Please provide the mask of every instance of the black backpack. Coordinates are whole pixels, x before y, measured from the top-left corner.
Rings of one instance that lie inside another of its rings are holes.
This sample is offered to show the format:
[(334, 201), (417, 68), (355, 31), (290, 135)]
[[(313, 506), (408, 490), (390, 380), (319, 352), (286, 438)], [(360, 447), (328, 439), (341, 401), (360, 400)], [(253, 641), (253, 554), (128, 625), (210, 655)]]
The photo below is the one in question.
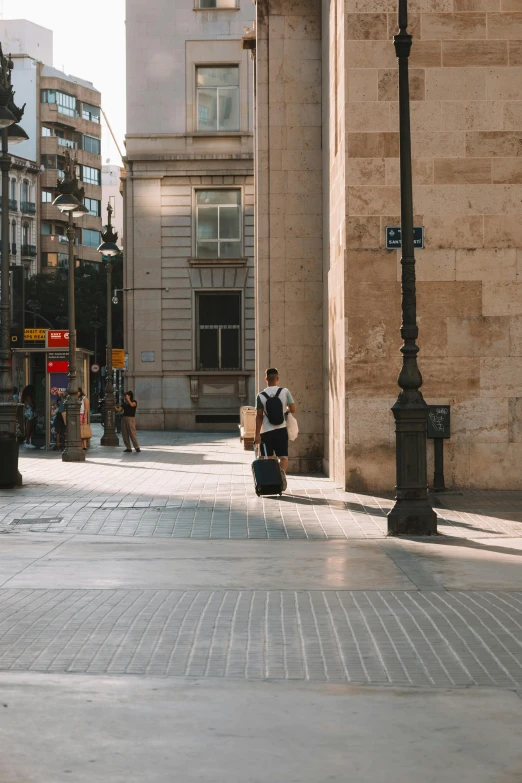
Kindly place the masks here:
[(280, 425), (284, 423), (284, 415), (283, 406), (279, 396), (283, 388), (278, 388), (275, 395), (271, 396), (264, 392), (261, 393), (266, 399), (265, 408), (266, 414), (269, 421), (272, 425)]

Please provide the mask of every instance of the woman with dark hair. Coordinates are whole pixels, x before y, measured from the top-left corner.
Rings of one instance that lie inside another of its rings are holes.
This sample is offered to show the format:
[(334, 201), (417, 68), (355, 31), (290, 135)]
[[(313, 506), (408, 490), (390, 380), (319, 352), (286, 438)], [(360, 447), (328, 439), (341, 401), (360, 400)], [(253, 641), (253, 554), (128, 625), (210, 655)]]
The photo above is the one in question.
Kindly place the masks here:
[(127, 391), (124, 396), (124, 401), (121, 407), (115, 406), (117, 412), (123, 411), (122, 424), (122, 436), (126, 447), (124, 451), (128, 453), (132, 452), (132, 444), (138, 454), (141, 450), (137, 439), (136, 430), (136, 421), (135, 419), (137, 404), (132, 391)]
[(24, 411), (23, 415), (24, 421), (25, 440), (24, 447), (32, 449), (36, 448), (31, 442), (34, 432), (36, 417), (36, 409), (35, 390), (33, 385), (27, 385), (23, 390), (19, 401), (24, 405)]

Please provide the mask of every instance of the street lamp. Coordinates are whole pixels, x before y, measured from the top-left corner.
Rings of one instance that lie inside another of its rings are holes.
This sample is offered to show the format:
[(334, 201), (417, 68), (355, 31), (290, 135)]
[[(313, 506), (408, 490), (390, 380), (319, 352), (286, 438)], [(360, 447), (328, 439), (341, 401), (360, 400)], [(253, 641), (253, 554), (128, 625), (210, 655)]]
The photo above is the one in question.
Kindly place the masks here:
[(39, 312), (42, 308), (41, 303), (37, 300), (33, 300), (28, 300), (26, 305), (27, 309), (33, 313), (33, 327), (36, 328), (36, 317), (38, 316)]
[(57, 188), (59, 193), (52, 204), (68, 215), (67, 235), (68, 239), (68, 309), (69, 331), (69, 366), (66, 408), (66, 447), (62, 454), (62, 460), (69, 462), (85, 462), (85, 454), (82, 448), (80, 421), (80, 403), (77, 393), (77, 366), (75, 308), (75, 299), (74, 284), (75, 268), (74, 249), (75, 229), (72, 217), (84, 215), (81, 209), (84, 190), (79, 188), (74, 169), (74, 162), (68, 149), (65, 150), (64, 178), (58, 180)]
[(107, 208), (108, 219), (106, 228), (101, 233), (103, 241), (98, 248), (98, 252), (105, 258), (107, 277), (107, 325), (106, 368), (105, 411), (105, 424), (104, 433), (100, 442), (102, 446), (119, 446), (119, 439), (116, 433), (115, 420), (115, 403), (113, 381), (112, 356), (112, 299), (111, 295), (112, 283), (112, 257), (119, 255), (121, 251), (117, 244), (118, 234), (112, 227), (111, 219), (113, 210), (109, 201)]
[[(14, 94), (11, 79), (11, 72), (14, 66), (10, 56), (5, 58), (0, 44), (0, 116), (1, 144), (0, 167), (2, 179), (2, 236), (1, 245), (2, 249), (0, 279), (1, 292), (0, 297), (0, 474), (0, 487), (11, 488), (22, 483), (22, 477), (18, 470), (18, 444), (16, 436), (17, 404), (13, 399), (12, 391), (13, 385), (11, 363), (10, 328), (11, 320), (9, 250), (9, 174), (11, 166), (11, 158), (8, 152), (9, 140), (9, 128), (20, 121), (24, 112), (24, 107), (18, 109), (13, 101)], [(18, 125), (11, 143), (22, 140), (21, 135), (27, 136)]]
[(392, 409), (396, 424), (396, 502), (388, 517), (388, 534), (430, 535), (437, 533), (437, 517), (428, 500), (426, 453), (427, 406), (421, 393), (422, 377), (417, 364), (417, 344), (415, 263), (413, 233), (413, 204), (412, 181), (409, 82), (409, 57), (413, 38), (407, 31), (407, 0), (399, 0), (398, 17), (399, 33), (394, 36), (394, 44), (398, 60), (399, 84), (400, 189), (401, 193), (402, 289), (402, 320), (401, 329), (403, 362), (398, 381), (401, 391)]

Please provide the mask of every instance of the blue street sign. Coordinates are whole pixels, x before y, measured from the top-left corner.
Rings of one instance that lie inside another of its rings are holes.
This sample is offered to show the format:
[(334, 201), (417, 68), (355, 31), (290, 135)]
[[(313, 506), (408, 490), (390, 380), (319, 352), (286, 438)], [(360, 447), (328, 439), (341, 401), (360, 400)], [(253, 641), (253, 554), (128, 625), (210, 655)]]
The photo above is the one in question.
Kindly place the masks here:
[[(391, 250), (401, 248), (401, 228), (398, 226), (386, 226), (386, 248)], [(420, 249), (424, 248), (424, 226), (419, 226), (414, 228), (414, 248)]]

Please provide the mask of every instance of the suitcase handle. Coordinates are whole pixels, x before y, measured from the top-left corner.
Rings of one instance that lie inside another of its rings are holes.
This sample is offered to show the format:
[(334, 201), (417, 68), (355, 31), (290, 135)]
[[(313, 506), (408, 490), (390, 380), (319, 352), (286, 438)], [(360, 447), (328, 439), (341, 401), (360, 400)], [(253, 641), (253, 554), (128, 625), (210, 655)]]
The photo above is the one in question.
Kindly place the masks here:
[[(261, 444), (255, 444), (254, 442), (254, 449), (255, 457), (257, 458), (261, 458), (261, 447), (260, 449)], [(268, 458), (266, 446), (266, 444), (263, 444), (265, 452), (265, 458)]]

